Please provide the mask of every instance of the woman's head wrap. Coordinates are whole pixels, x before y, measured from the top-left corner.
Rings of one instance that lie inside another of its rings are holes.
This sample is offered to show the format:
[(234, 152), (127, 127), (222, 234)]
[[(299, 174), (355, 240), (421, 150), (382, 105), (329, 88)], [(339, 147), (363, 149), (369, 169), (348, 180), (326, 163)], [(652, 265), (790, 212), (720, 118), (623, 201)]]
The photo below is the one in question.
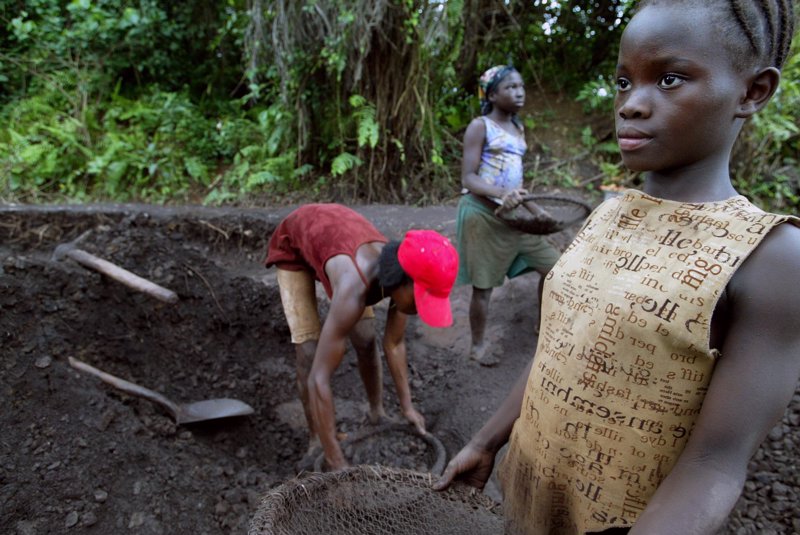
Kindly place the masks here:
[(488, 98), (492, 91), (494, 91), (499, 83), (511, 72), (516, 72), (516, 69), (510, 65), (498, 65), (492, 67), (483, 73), (479, 80), (479, 93), (481, 112), (484, 116), (492, 111), (492, 104)]

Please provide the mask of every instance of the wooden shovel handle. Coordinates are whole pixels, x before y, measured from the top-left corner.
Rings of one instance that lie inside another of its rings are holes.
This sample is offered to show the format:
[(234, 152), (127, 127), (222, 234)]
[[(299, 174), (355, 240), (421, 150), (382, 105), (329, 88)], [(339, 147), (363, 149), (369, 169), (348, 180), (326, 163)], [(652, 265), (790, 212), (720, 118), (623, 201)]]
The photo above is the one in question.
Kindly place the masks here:
[(178, 302), (178, 297), (176, 293), (168, 289), (158, 285), (131, 272), (99, 257), (80, 249), (75, 248), (69, 250), (65, 254), (77, 262), (85, 266), (95, 270), (134, 289), (150, 295), (162, 301), (172, 304)]
[(74, 368), (95, 376), (110, 385), (124, 392), (134, 395), (139, 396), (162, 405), (176, 418), (178, 413), (178, 408), (176, 404), (159, 393), (104, 372), (70, 356), (68, 359), (70, 365)]

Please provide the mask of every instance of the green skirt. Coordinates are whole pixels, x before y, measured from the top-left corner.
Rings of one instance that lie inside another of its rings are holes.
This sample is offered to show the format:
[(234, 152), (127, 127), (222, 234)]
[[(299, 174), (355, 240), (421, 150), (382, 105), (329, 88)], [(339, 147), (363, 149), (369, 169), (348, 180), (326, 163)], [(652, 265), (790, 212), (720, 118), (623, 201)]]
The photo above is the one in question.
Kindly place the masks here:
[(506, 276), (510, 279), (531, 271), (548, 272), (558, 259), (561, 253), (542, 236), (525, 233), (512, 228), (495, 216), (492, 210), (471, 194), (466, 194), (459, 200), (457, 222), (457, 247), (459, 255), (459, 271), (456, 284), (469, 284), (482, 290), (502, 286)]

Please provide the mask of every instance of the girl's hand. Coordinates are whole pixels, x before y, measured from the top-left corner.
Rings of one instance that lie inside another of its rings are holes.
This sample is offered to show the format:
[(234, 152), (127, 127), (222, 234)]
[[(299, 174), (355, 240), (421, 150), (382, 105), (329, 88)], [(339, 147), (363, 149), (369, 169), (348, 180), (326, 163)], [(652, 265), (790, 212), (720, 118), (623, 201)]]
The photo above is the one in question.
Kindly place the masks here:
[(433, 490), (444, 490), (456, 479), (476, 488), (483, 489), (491, 474), (494, 466), (495, 458), (494, 453), (469, 443), (451, 460), (440, 477), (433, 485)]
[(523, 202), (523, 196), (528, 194), (527, 190), (520, 188), (511, 190), (504, 194), (502, 198), (502, 208), (507, 211), (512, 210), (518, 206)]

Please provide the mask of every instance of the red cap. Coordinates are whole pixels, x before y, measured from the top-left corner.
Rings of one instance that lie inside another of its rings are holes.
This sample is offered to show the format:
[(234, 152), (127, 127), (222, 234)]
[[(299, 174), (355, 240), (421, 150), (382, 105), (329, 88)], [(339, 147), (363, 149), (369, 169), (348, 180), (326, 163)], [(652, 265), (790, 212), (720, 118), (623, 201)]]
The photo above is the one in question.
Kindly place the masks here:
[(398, 250), (398, 259), (402, 268), (413, 280), (415, 303), (419, 316), (424, 322), (433, 327), (446, 327), (451, 325), (453, 321), (449, 296), (458, 272), (458, 255), (456, 250), (447, 238), (432, 230), (412, 230), (407, 232)]

